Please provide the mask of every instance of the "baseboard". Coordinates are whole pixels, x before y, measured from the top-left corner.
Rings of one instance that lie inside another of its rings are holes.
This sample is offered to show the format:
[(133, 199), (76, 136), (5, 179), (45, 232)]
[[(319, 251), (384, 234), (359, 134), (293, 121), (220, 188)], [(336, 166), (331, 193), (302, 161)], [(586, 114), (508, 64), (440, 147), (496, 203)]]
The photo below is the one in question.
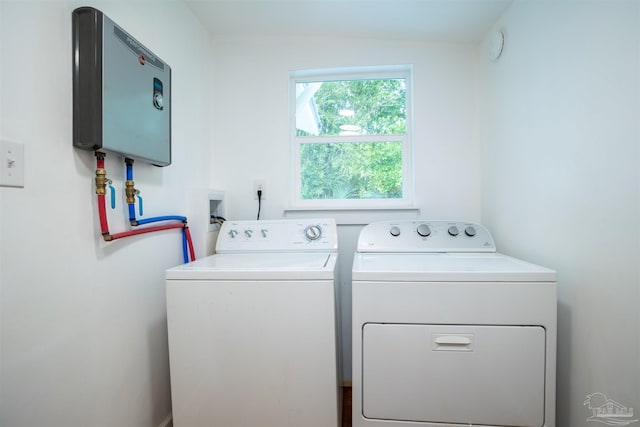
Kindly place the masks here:
[(158, 427), (173, 427), (172, 417), (172, 413), (169, 413), (165, 419), (160, 423)]

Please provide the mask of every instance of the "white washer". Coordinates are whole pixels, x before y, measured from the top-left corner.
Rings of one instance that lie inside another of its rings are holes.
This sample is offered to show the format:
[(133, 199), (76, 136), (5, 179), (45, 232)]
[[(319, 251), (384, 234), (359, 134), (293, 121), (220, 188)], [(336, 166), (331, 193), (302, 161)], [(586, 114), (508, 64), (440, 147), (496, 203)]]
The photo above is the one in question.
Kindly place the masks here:
[(281, 427), (285, 426), (326, 427), (340, 425), (341, 396), (339, 384), (335, 278), (337, 258), (337, 234), (335, 221), (330, 219), (313, 220), (226, 221), (220, 231), (215, 255), (166, 271), (167, 310), (173, 415), (173, 425), (177, 427)]
[(497, 253), (493, 238), (485, 228), (478, 224), (446, 221), (401, 221), (372, 223), (362, 230), (353, 264), (353, 427), (494, 426), (555, 427), (555, 399), (557, 307), (556, 275), (554, 271)]

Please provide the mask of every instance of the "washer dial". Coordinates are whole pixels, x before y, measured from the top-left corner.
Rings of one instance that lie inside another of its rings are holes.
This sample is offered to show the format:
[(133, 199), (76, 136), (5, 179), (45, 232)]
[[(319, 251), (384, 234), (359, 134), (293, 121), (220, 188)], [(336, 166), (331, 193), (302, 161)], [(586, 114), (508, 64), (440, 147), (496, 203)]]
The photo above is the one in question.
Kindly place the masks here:
[(319, 239), (322, 235), (322, 230), (320, 226), (318, 225), (312, 225), (307, 227), (306, 227), (304, 231), (305, 237), (310, 241), (314, 241)]

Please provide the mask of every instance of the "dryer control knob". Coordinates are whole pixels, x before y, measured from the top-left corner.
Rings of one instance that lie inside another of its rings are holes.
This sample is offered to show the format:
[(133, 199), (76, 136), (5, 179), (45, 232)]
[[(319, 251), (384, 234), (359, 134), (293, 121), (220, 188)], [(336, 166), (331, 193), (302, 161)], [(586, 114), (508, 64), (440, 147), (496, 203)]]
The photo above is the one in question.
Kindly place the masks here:
[(458, 236), (459, 232), (457, 226), (450, 226), (448, 229), (448, 233), (452, 236)]
[(313, 225), (305, 228), (304, 232), (306, 237), (309, 241), (313, 241), (317, 240), (321, 237), (322, 233), (322, 228), (318, 225)]
[(253, 230), (249, 229), (246, 229), (244, 232), (244, 234), (247, 236), (245, 237), (251, 238), (252, 236)]
[(429, 226), (426, 224), (420, 224), (417, 228), (417, 233), (422, 237), (427, 237), (431, 234), (431, 230)]
[(400, 235), (401, 233), (400, 228), (396, 226), (393, 226), (389, 231), (392, 236), (396, 237)]
[(233, 229), (229, 231), (228, 234), (231, 238), (235, 238), (238, 233), (238, 231)]
[(465, 228), (465, 234), (470, 237), (474, 237), (476, 235), (476, 231), (474, 227), (470, 226), (469, 226)]

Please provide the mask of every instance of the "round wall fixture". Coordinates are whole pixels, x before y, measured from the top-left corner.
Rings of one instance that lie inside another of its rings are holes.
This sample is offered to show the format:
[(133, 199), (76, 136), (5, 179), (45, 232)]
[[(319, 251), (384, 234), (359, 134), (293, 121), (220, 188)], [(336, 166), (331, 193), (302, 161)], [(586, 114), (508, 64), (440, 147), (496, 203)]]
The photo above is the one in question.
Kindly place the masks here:
[(495, 62), (501, 55), (503, 51), (504, 46), (505, 36), (502, 31), (495, 31), (491, 36), (489, 40), (488, 49), (488, 56), (490, 60)]

